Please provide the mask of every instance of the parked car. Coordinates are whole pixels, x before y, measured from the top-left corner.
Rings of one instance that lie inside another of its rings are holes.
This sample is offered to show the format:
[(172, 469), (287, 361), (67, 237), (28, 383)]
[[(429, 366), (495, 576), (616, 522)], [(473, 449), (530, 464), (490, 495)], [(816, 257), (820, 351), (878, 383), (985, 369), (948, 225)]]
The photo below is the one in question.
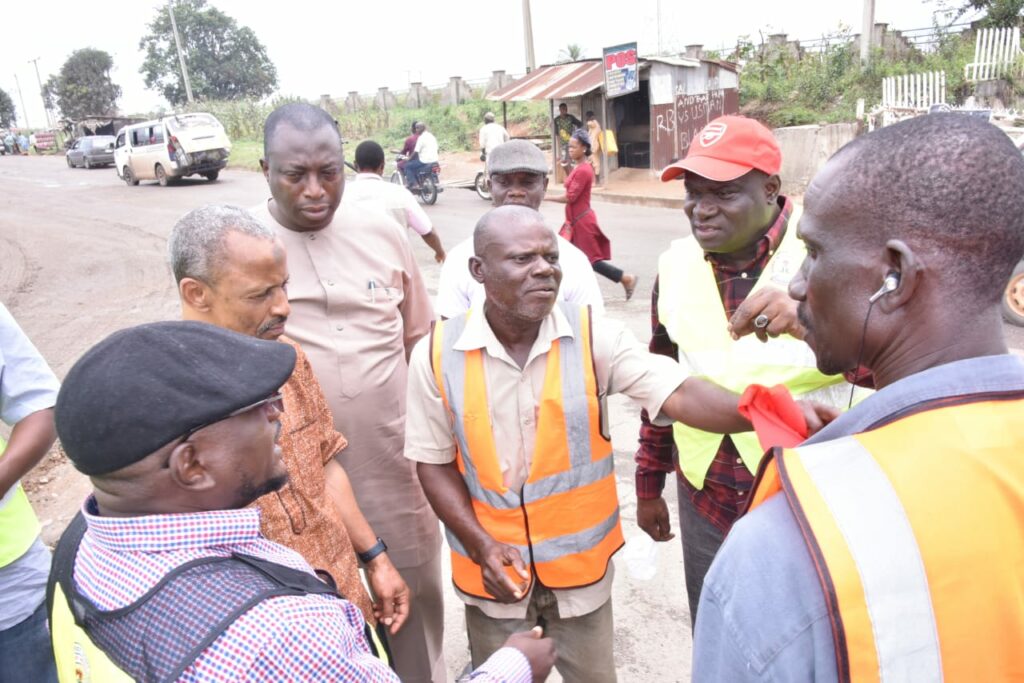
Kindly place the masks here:
[(115, 137), (108, 135), (83, 136), (72, 143), (71, 147), (66, 151), (66, 161), (69, 168), (82, 167), (88, 169), (99, 166), (108, 166), (114, 164), (114, 149)]
[(130, 186), (137, 185), (140, 180), (155, 179), (164, 187), (179, 178), (195, 175), (201, 175), (214, 182), (227, 164), (231, 145), (223, 126), (213, 115), (206, 113), (190, 113), (170, 116), (127, 126), (118, 133), (115, 144), (115, 167), (119, 176)]

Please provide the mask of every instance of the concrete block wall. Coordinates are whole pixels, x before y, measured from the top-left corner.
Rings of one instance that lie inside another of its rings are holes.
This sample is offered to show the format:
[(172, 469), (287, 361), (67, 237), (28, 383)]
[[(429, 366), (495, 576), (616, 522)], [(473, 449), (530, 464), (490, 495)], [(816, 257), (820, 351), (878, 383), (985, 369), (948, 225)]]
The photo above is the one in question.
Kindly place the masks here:
[(826, 125), (810, 125), (779, 128), (773, 131), (781, 147), (783, 162), (780, 174), (782, 182), (782, 192), (786, 195), (794, 195), (803, 194), (811, 180), (829, 158), (844, 145), (854, 139), (859, 131), (856, 123), (838, 123)]

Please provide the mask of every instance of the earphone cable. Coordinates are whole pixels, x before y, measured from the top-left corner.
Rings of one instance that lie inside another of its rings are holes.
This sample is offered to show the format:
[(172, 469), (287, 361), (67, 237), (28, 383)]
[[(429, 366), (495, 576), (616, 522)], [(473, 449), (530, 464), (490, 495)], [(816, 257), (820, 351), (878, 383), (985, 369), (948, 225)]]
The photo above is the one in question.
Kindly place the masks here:
[(869, 300), (869, 307), (865, 316), (856, 364), (855, 363), (853, 380), (851, 383), (851, 391), (847, 411), (851, 408), (857, 381), (861, 380), (860, 371), (863, 355), (869, 318), (875, 302)]

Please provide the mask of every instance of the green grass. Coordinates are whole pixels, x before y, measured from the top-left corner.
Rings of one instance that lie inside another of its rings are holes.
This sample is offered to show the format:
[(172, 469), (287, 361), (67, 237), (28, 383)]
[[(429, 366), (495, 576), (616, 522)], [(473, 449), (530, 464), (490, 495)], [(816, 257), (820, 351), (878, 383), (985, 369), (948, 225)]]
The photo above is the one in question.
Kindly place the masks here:
[(263, 145), (261, 140), (246, 140), (232, 140), (232, 148), (228, 163), (228, 168), (237, 168), (254, 171), (260, 171), (259, 161), (262, 157), (263, 151)]

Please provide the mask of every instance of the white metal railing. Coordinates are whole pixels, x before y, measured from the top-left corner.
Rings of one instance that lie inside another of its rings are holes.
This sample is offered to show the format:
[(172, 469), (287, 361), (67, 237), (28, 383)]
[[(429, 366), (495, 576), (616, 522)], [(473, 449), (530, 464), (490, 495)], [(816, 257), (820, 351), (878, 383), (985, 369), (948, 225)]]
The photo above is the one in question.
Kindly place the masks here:
[(999, 78), (1015, 67), (1019, 70), (1019, 61), (1024, 54), (1020, 46), (1020, 27), (1011, 28), (983, 29), (977, 32), (974, 61), (965, 66), (965, 78), (971, 82), (981, 81)]
[(946, 90), (945, 86), (946, 76), (944, 71), (931, 72), (888, 77), (883, 79), (883, 86), (882, 107), (886, 109), (907, 109), (927, 111), (930, 106), (937, 103), (944, 103), (946, 99)]

